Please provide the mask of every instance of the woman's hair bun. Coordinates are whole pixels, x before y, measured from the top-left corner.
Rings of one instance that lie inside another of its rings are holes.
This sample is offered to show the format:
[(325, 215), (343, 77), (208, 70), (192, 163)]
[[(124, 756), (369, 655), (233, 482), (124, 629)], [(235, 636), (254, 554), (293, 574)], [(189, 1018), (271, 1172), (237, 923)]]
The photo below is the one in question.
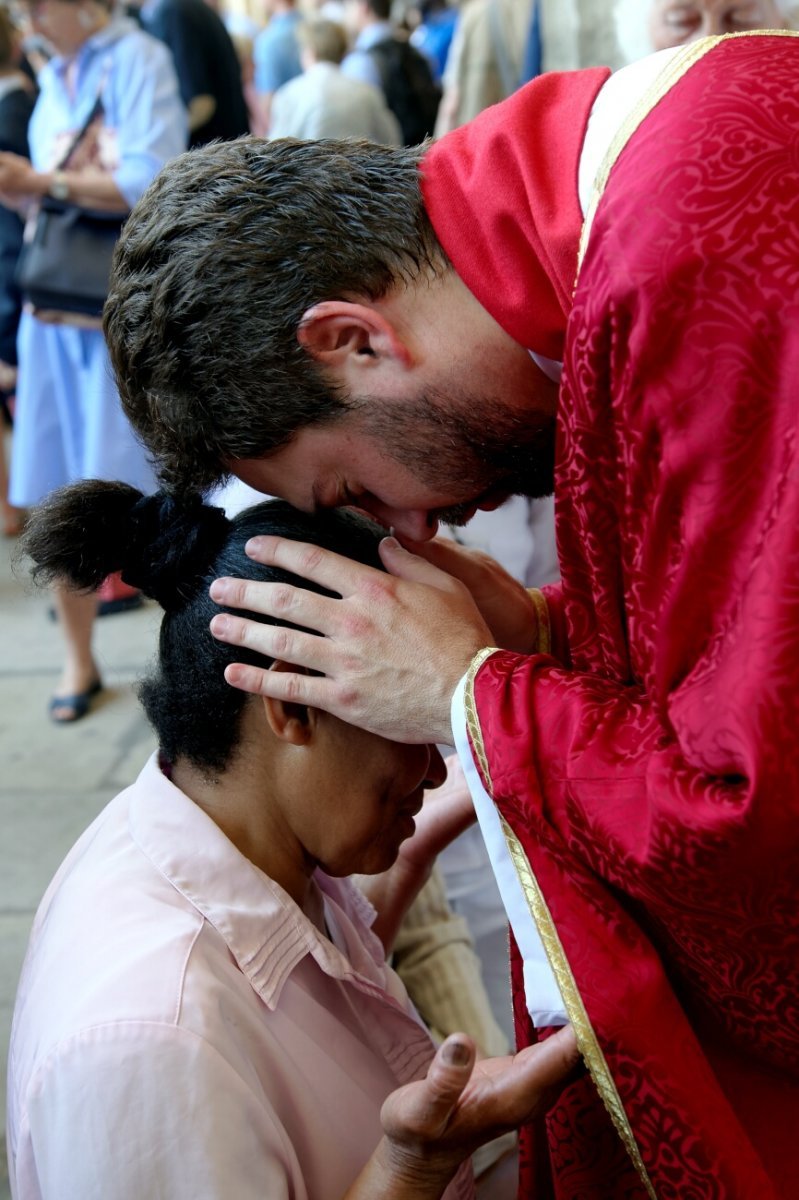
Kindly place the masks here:
[(198, 495), (177, 498), (162, 492), (146, 497), (138, 490), (123, 483), (92, 480), (72, 484), (55, 492), (33, 510), (20, 545), (20, 552), (32, 558), (34, 578), (45, 581), (62, 580), (79, 589), (96, 589), (107, 575), (121, 570), (124, 580), (157, 601), (166, 611), (178, 608), (194, 595), (211, 570), (227, 540), (231, 526), (222, 509), (206, 506)]
[(125, 550), (122, 571), (123, 580), (153, 598), (167, 611), (179, 608), (194, 596), (213, 566), (228, 538), (230, 524), (222, 509), (205, 505), (199, 495), (177, 498), (163, 492), (139, 499), (130, 511), (130, 540)]

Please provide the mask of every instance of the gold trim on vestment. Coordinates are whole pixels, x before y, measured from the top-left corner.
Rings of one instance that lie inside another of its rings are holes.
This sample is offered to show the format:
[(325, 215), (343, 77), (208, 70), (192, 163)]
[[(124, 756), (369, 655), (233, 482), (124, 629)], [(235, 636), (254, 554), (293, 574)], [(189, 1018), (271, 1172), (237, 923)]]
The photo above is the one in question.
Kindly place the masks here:
[(535, 652), (543, 654), (550, 654), (552, 642), (548, 603), (542, 591), (536, 588), (528, 588), (527, 591), (533, 603), (536, 612), (538, 629)]
[[(503, 817), (499, 814), (505, 840), (531, 914), (558, 986), (581, 1053), (600, 1097), (651, 1200), (658, 1200), (611, 1072), (592, 1026), (548, 906), (521, 844)], [(495, 649), (485, 648), (475, 656), (467, 673), (464, 700), (467, 725), (472, 745), (488, 792), (493, 790), (486, 752), (474, 696), (475, 675)]]
[(500, 816), (503, 832), (510, 855), (563, 1000), (564, 1005), (584, 1060), (601, 1099), (644, 1187), (651, 1200), (658, 1200), (611, 1072), (592, 1026), (548, 906), (522, 846), (505, 819)]
[(593, 185), (591, 196), (582, 230), (578, 254), (577, 278), (581, 268), (597, 208), (603, 194), (613, 167), (625, 146), (641, 124), (677, 82), (708, 52), (721, 42), (748, 37), (779, 36), (798, 37), (799, 32), (791, 30), (754, 30), (740, 33), (706, 37), (684, 47), (672, 57), (619, 128), (605, 155)]
[(483, 664), (491, 654), (495, 653), (497, 648), (487, 647), (478, 652), (474, 657), (468, 669), (464, 692), (464, 704), (467, 728), (471, 737), (473, 748), (488, 792), (491, 788), (491, 779), (474, 698), (474, 684), (476, 675)]

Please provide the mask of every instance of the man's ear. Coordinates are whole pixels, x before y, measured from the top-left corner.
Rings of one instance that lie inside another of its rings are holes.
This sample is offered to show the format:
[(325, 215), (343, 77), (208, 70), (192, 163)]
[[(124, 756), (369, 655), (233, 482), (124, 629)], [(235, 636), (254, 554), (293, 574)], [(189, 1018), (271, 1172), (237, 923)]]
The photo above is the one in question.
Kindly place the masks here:
[(368, 303), (333, 300), (314, 305), (303, 314), (297, 333), (298, 341), (321, 366), (332, 368), (345, 366), (353, 358), (358, 360), (358, 365), (367, 367), (381, 359), (391, 358), (407, 366), (411, 361), (410, 352), (390, 320), (379, 308)]
[[(265, 696), (261, 698), (267, 723), (272, 733), (281, 741), (298, 746), (306, 745), (311, 741), (316, 723), (316, 712), (306, 706)], [(304, 674), (304, 668), (277, 660), (272, 665), (270, 670)]]

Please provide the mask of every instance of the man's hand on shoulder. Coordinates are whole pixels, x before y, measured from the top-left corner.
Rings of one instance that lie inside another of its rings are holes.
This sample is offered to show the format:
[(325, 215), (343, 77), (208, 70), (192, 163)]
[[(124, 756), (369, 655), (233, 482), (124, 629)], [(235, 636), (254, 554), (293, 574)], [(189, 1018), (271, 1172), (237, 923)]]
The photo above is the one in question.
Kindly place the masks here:
[(311, 580), (339, 595), (335, 599), (287, 584), (228, 579), (214, 581), (210, 594), (217, 603), (288, 621), (301, 629), (286, 629), (222, 613), (213, 619), (210, 631), (220, 640), (298, 667), (298, 672), (275, 672), (242, 664), (232, 664), (226, 671), (227, 682), (243, 690), (325, 710), (349, 723), (397, 741), (451, 743), (450, 702), (456, 684), (479, 649), (494, 644), (493, 636), (466, 586), (430, 562), (410, 553), (391, 537), (381, 543), (380, 551), (387, 574), (314, 546), (272, 537), (259, 537), (248, 543), (247, 551), (255, 560)]

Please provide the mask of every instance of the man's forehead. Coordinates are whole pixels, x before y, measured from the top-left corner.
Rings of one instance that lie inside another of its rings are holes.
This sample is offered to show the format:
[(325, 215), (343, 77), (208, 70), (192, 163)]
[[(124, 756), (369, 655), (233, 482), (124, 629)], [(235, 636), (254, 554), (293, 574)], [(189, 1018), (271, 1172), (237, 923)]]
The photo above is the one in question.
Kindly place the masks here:
[[(267, 496), (273, 496), (287, 500), (296, 507), (310, 512), (316, 504), (313, 495), (313, 480), (305, 480), (303, 476), (282, 467), (273, 455), (258, 458), (232, 460), (229, 464), (229, 469), (233, 475), (244, 483)], [(305, 493), (306, 503), (302, 502), (302, 493)]]
[(337, 487), (337, 482), (355, 451), (350, 442), (339, 439), (330, 431), (319, 437), (316, 430), (302, 430), (285, 446), (269, 454), (257, 458), (232, 460), (228, 466), (234, 475), (260, 491), (286, 499), (296, 507), (308, 511), (331, 505), (330, 491)]

